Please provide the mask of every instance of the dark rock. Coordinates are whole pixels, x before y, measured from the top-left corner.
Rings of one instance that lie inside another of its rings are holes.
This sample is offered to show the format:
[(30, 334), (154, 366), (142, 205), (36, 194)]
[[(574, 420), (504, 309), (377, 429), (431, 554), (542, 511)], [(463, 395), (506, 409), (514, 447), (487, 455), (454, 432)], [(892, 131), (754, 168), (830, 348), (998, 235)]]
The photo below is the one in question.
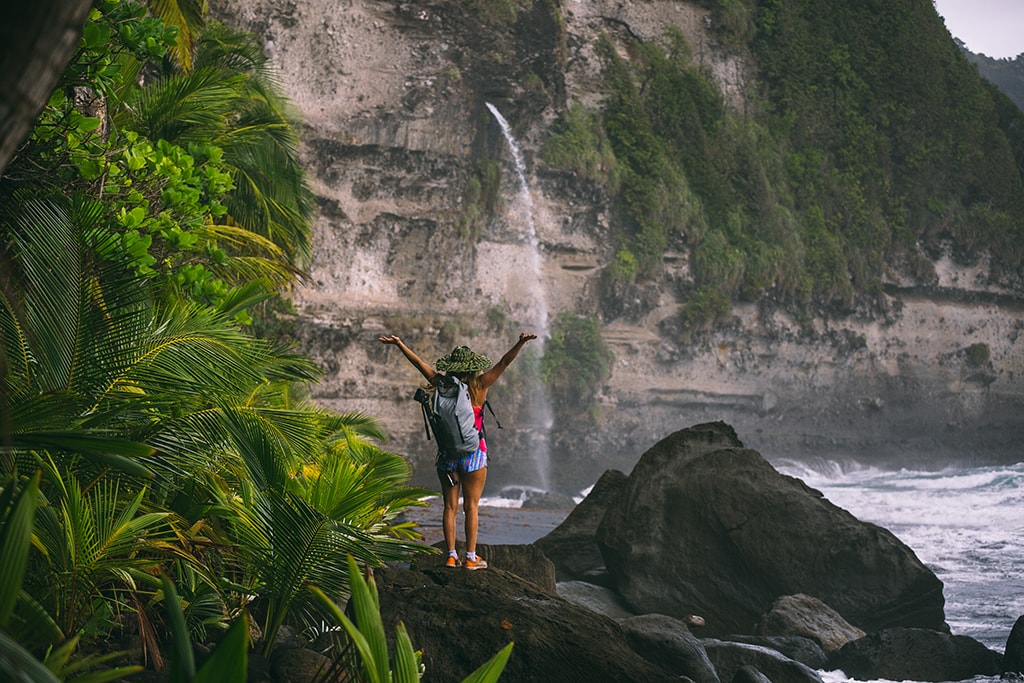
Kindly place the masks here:
[(789, 658), (774, 649), (748, 644), (710, 639), (702, 639), (701, 642), (722, 681), (732, 681), (738, 672), (745, 667), (750, 667), (764, 675), (774, 683), (824, 683), (818, 673), (806, 665)]
[(873, 633), (846, 645), (831, 656), (828, 665), (830, 669), (841, 669), (850, 677), (862, 679), (878, 679), (928, 681), (959, 681), (981, 675), (996, 675), (1002, 668), (1001, 656), (970, 637), (953, 635), (923, 629), (893, 628)]
[(732, 679), (731, 683), (773, 683), (770, 679), (762, 673), (758, 671), (753, 667), (748, 665), (744, 665), (737, 670)]
[(656, 612), (682, 617), (688, 614), (704, 614), (709, 634), (751, 633), (755, 623), (778, 596), (799, 593), (814, 595), (837, 610), (847, 621), (866, 630), (896, 625), (946, 630), (941, 583), (907, 546), (885, 529), (860, 521), (799, 480), (779, 474), (758, 452), (743, 448), (731, 426), (711, 422), (683, 430), (664, 439), (642, 455), (618, 498), (610, 505), (598, 528), (597, 537), (613, 586), (637, 613)]
[(616, 500), (624, 488), (627, 479), (625, 474), (617, 470), (607, 470), (599, 479), (585, 499), (579, 503), (559, 526), (535, 542), (555, 564), (557, 581), (580, 580), (607, 585), (607, 572), (601, 552), (595, 538), (596, 531), (609, 505)]
[(557, 510), (572, 510), (576, 504), (572, 497), (562, 493), (545, 491), (529, 495), (523, 503), (522, 507), (528, 509)]
[[(497, 544), (493, 545), (477, 543), (477, 553), (486, 560), (490, 568), (500, 568), (530, 582), (551, 595), (557, 595), (555, 580), (555, 568), (552, 562), (539, 548), (532, 544), (512, 545)], [(420, 556), (413, 563), (413, 569), (444, 569), (454, 571), (443, 567), (446, 558), (444, 554)], [(465, 557), (465, 544), (458, 540), (456, 547), (461, 557)], [(433, 545), (442, 552), (445, 547), (443, 541)]]
[(426, 671), (423, 682), (460, 681), (511, 641), (516, 643), (501, 679), (503, 683), (551, 680), (571, 682), (643, 680), (652, 682), (677, 680), (627, 647), (623, 631), (614, 620), (576, 606), (546, 592), (513, 574), (493, 566), (485, 571), (448, 570), (443, 568), (416, 570), (387, 568), (376, 571), (382, 617), (390, 638), (398, 621), (404, 622), (413, 645), (422, 651)]
[(819, 644), (813, 639), (800, 636), (760, 636), (730, 635), (722, 638), (722, 640), (766, 647), (775, 650), (789, 658), (804, 664), (815, 670), (823, 669), (827, 662), (827, 656)]
[(685, 623), (675, 618), (657, 614), (648, 614), (623, 619), (619, 622), (626, 634), (628, 643), (634, 651), (672, 674), (684, 675), (696, 683), (720, 683), (719, 677), (699, 640), (691, 634)]
[(556, 586), (558, 595), (564, 599), (574, 604), (614, 619), (624, 619), (634, 615), (624, 604), (618, 594), (607, 588), (581, 581), (569, 581), (567, 582), (558, 582)]
[(1005, 673), (1024, 673), (1024, 616), (1018, 618), (1010, 632), (1005, 648), (1002, 671)]
[(847, 643), (860, 638), (866, 635), (864, 631), (851, 625), (837, 612), (816, 598), (803, 594), (783, 596), (777, 599), (755, 628), (755, 633), (759, 635), (786, 636), (801, 636), (815, 640), (826, 654), (837, 650)]
[(309, 649), (301, 648), (280, 648), (274, 652), (271, 662), (271, 672), (276, 683), (303, 683), (316, 680), (321, 673), (329, 669), (331, 665), (331, 659), (320, 653)]

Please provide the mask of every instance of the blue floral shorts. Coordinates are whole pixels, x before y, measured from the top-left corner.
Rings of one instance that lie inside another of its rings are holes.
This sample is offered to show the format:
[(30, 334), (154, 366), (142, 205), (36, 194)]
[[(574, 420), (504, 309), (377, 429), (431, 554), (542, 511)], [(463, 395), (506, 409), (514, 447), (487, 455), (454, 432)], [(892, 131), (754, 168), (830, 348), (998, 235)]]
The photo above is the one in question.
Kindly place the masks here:
[(473, 453), (453, 459), (451, 459), (439, 453), (435, 464), (440, 474), (456, 472), (463, 473), (476, 471), (487, 467), (487, 451), (481, 447)]

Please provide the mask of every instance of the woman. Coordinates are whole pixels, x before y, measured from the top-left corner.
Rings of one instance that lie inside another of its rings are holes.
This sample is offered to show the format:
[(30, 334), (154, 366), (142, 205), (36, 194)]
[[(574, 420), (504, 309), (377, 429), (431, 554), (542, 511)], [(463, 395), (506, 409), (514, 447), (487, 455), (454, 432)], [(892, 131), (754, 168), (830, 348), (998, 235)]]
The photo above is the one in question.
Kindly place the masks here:
[[(472, 570), (487, 568), (487, 562), (476, 554), (479, 501), (483, 491), (487, 473), (487, 449), (485, 440), (481, 437), (479, 448), (473, 453), (452, 459), (439, 452), (437, 466), (443, 496), (443, 533), (448, 553), (446, 567), (462, 567), (456, 548), (456, 520), (460, 490), (463, 498), (465, 532), (467, 549), (465, 567)], [(516, 357), (527, 343), (536, 338), (535, 334), (520, 333), (518, 341), (493, 367), (487, 357), (475, 353), (465, 346), (460, 346), (435, 362), (436, 369), (423, 361), (396, 336), (384, 336), (379, 338), (380, 343), (396, 345), (413, 366), (423, 375), (432, 387), (437, 387), (441, 376), (438, 371), (457, 377), (468, 386), (477, 430), (482, 426), (484, 404), (489, 389)]]

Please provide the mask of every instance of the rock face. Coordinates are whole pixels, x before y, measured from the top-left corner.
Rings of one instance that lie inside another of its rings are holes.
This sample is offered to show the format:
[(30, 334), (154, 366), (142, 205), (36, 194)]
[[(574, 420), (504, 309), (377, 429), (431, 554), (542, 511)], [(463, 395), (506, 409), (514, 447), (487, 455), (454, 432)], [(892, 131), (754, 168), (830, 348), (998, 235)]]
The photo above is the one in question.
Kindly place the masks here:
[(574, 682), (643, 680), (653, 683), (678, 679), (628, 648), (623, 630), (612, 620), (539, 590), (528, 582), (493, 565), (488, 570), (472, 572), (439, 568), (418, 571), (390, 568), (375, 573), (385, 626), (403, 622), (415, 647), (423, 651), (426, 671), (423, 682), (460, 681), (512, 640), (516, 643), (501, 679), (502, 683), (545, 680)]
[[(537, 152), (572, 102), (597, 107), (604, 82), (594, 43), (604, 33), (627, 56), (631, 39), (658, 41), (674, 26), (688, 39), (695, 63), (710, 71), (728, 103), (742, 113), (745, 88), (755, 87), (756, 68), (717, 45), (705, 3), (685, 0), (471, 3), (449, 0), (419, 3), (358, 0), (213, 0), (213, 15), (261, 36), (285, 87), (304, 120), (303, 149), (318, 202), (309, 279), (294, 291), (295, 329), (302, 350), (320, 362), (326, 376), (313, 392), (316, 402), (343, 412), (361, 411), (384, 420), (393, 450), (410, 456), (418, 483), (433, 485), (432, 447), (424, 441), (410, 393), (419, 376), (401, 358), (374, 343), (381, 332), (397, 333), (430, 360), (468, 340), (494, 358), (507, 348), (521, 327), (536, 327), (542, 303), (553, 318), (566, 310), (599, 320), (602, 337), (616, 355), (613, 371), (592, 405), (603, 419), (575, 427), (583, 408), (567, 405), (551, 439), (560, 461), (551, 471), (550, 488), (575, 494), (608, 468), (628, 470), (643, 451), (678, 424), (727, 419), (769, 458), (807, 455), (901, 461), (912, 455), (1016, 461), (1023, 440), (1024, 316), (1018, 293), (996, 284), (984, 256), (963, 260), (944, 252), (933, 262), (936, 283), (926, 288), (902, 272), (880, 273), (885, 317), (854, 315), (801, 319), (767, 304), (736, 304), (727, 326), (687, 340), (679, 332), (679, 312), (695, 287), (690, 242), (675, 238), (655, 275), (618, 296), (607, 296), (601, 277), (614, 259), (621, 220), (605, 187), (545, 164)], [(493, 433), (492, 483), (539, 484), (543, 467), (527, 456), (543, 418), (531, 415), (524, 382), (494, 388), (507, 429)], [(509, 148), (486, 102), (502, 110), (523, 153), (539, 251), (530, 248)], [(485, 165), (497, 187), (488, 200), (481, 196), (479, 169)], [(992, 358), (972, 366), (966, 348), (987, 344)], [(540, 277), (522, 277), (536, 256)], [(495, 8), (516, 8), (508, 17)]]
[(614, 587), (636, 613), (658, 612), (682, 618), (691, 613), (706, 617), (708, 634), (749, 633), (779, 595), (810, 593), (838, 611), (849, 623), (869, 631), (892, 626), (912, 626), (946, 632), (941, 581), (917, 559), (914, 553), (885, 529), (860, 521), (796, 479), (778, 474), (757, 452), (743, 447), (732, 428), (722, 423), (709, 423), (682, 430), (659, 442), (641, 457), (616, 501), (609, 506), (596, 535)]
[(948, 681), (963, 680), (982, 675), (993, 676), (1001, 672), (1001, 656), (970, 637), (952, 635), (919, 629), (896, 628), (879, 631), (846, 645), (829, 658), (829, 668), (842, 669), (848, 676), (863, 680), (874, 679), (928, 681)]

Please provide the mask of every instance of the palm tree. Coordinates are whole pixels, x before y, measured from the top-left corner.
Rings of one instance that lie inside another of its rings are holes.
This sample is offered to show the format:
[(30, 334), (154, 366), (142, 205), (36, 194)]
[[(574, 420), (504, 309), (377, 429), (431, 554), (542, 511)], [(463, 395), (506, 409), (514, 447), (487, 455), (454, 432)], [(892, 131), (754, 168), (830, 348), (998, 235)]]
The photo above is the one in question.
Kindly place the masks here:
[(288, 262), (304, 268), (310, 256), (309, 224), (314, 208), (313, 196), (306, 183), (298, 149), (299, 143), (291, 113), (255, 35), (236, 31), (217, 23), (209, 23), (197, 35), (191, 69), (168, 68), (157, 79), (127, 95), (125, 106), (118, 108), (113, 117), (116, 124), (141, 133), (154, 140), (160, 139), (181, 145), (198, 142), (212, 143), (224, 151), (224, 161), (233, 175), (234, 187), (226, 197), (228, 213), (223, 227), (238, 227), (266, 239), (278, 249)]
[[(248, 598), (223, 596), (223, 584), (213, 566), (232, 565), (236, 581), (265, 611), (266, 648), (286, 619), (313, 626), (320, 620), (309, 584), (338, 597), (346, 592), (348, 575), (340, 559), (347, 552), (374, 566), (422, 548), (410, 542), (416, 534), (396, 517), (429, 492), (404, 486), (411, 473), (405, 460), (372, 444), (384, 436), (374, 421), (360, 414), (335, 415), (298, 400), (288, 386), (317, 377), (310, 361), (242, 333), (230, 320), (233, 307), (246, 305), (248, 293), (242, 288), (217, 308), (151, 296), (149, 282), (131, 269), (110, 233), (97, 223), (103, 214), (93, 201), (29, 200), (13, 203), (0, 221), (0, 236), (7, 244), (8, 278), (0, 292), (0, 329), (6, 369), (0, 388), (0, 408), (7, 417), (2, 438), (7, 474), (44, 467), (47, 505), (38, 512), (38, 556), (30, 588), (36, 602), (50, 612), (61, 633), (75, 632), (100, 600), (110, 600), (115, 614), (120, 594), (156, 589), (145, 584), (144, 569), (158, 565), (185, 567), (214, 593), (220, 592), (225, 614)], [(111, 479), (112, 465), (123, 473)]]

